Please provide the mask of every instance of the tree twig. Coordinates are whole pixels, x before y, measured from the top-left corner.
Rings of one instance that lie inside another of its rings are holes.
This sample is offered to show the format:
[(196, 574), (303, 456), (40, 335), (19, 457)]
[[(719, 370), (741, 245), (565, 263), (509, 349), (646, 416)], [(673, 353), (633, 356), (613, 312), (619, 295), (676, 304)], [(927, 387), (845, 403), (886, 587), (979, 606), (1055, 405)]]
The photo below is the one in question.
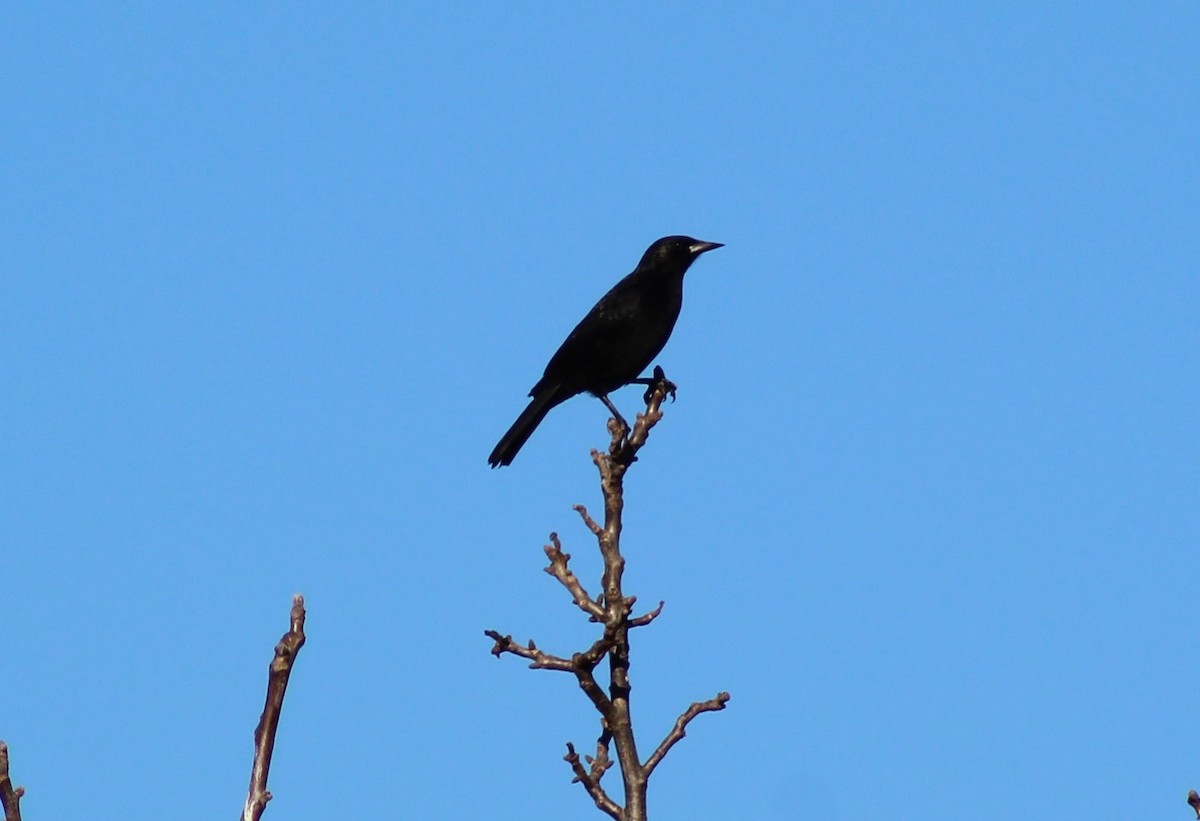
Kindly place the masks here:
[(10, 777), (8, 746), (0, 740), (0, 804), (2, 804), (5, 821), (21, 821), (20, 800), (25, 791), (23, 787), (14, 787)]
[(686, 727), (695, 717), (704, 712), (724, 710), (730, 696), (728, 692), (720, 692), (714, 698), (707, 701), (693, 703), (676, 721), (672, 730), (646, 762), (643, 768), (648, 778), (674, 744), (686, 736)]
[(293, 599), (290, 615), (290, 626), (275, 647), (274, 657), (270, 665), (267, 691), (264, 709), (255, 732), (255, 749), (248, 795), (242, 814), (242, 821), (259, 821), (267, 803), (272, 797), (267, 788), (267, 783), (282, 706), (290, 674), (297, 655), (306, 640), (304, 630), (306, 615), (303, 596), (297, 594)]
[(590, 616), (592, 621), (603, 621), (605, 614), (604, 609), (598, 601), (594, 601), (584, 589), (578, 578), (569, 568), (568, 564), (571, 556), (563, 552), (557, 533), (551, 532), (550, 537), (551, 544), (543, 546), (550, 563), (544, 570), (558, 580), (571, 593), (574, 603)]
[(594, 535), (599, 536), (602, 534), (602, 530), (598, 524), (592, 519), (584, 505), (577, 504), (572, 507), (581, 517), (585, 525)]
[(629, 624), (630, 627), (638, 627), (645, 626), (653, 622), (661, 613), (665, 605), (665, 601), (660, 601), (658, 606), (651, 611), (640, 616), (630, 619)]
[(568, 751), (564, 758), (570, 765), (575, 775), (573, 782), (581, 783), (593, 799), (597, 807), (615, 819), (622, 819), (622, 808), (604, 791), (594, 770), (585, 769), (572, 743), (567, 741)]
[(514, 641), (510, 635), (503, 635), (493, 630), (485, 630), (485, 635), (493, 639), (495, 643), (491, 651), (498, 659), (503, 653), (510, 653), (531, 660), (530, 669), (547, 669), (573, 673), (577, 670), (570, 660), (558, 657), (544, 652), (537, 648), (533, 640), (529, 641), (526, 647)]
[(585, 757), (589, 764), (589, 773), (598, 783), (603, 776), (614, 763), (609, 756), (609, 749), (612, 739), (611, 733), (608, 729), (602, 716), (601, 723), (603, 729), (596, 746), (596, 755), (592, 757)]

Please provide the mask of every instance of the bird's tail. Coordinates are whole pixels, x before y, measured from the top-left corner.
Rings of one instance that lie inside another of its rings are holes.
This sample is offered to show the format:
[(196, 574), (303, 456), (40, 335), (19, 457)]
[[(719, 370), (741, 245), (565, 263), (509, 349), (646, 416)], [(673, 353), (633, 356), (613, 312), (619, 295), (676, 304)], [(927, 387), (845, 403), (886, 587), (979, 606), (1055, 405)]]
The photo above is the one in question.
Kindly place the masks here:
[(528, 405), (495, 447), (488, 459), (489, 465), (493, 467), (509, 465), (540, 423), (551, 409), (566, 399), (556, 385), (536, 391)]

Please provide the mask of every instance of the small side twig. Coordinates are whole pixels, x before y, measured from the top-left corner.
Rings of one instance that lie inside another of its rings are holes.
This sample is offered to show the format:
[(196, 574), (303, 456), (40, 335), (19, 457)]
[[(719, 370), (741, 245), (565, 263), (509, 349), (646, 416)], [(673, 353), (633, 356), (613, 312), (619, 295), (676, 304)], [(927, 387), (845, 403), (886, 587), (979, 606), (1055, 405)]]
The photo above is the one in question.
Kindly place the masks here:
[(595, 773), (595, 767), (590, 771), (584, 767), (572, 743), (567, 741), (567, 753), (564, 758), (570, 765), (575, 776), (572, 783), (581, 783), (592, 798), (598, 808), (614, 819), (620, 819), (622, 815), (622, 808), (608, 795), (600, 784), (600, 779)]
[(589, 765), (589, 774), (598, 783), (603, 776), (614, 763), (609, 755), (609, 747), (613, 737), (602, 716), (601, 721), (603, 729), (596, 746), (596, 755), (592, 757), (584, 756)]
[(270, 665), (267, 691), (264, 709), (255, 732), (255, 751), (248, 795), (242, 814), (242, 821), (259, 821), (272, 796), (267, 789), (267, 781), (284, 697), (291, 671), (298, 653), (306, 640), (304, 629), (306, 615), (303, 596), (297, 594), (293, 599), (290, 615), (290, 627), (275, 647), (274, 657)]
[(551, 532), (550, 537), (551, 544), (543, 547), (550, 563), (544, 570), (559, 581), (571, 594), (574, 602), (579, 608), (589, 615), (591, 621), (602, 621), (606, 612), (599, 602), (593, 600), (583, 587), (577, 576), (569, 568), (570, 554), (564, 553), (557, 533)]
[(575, 511), (580, 515), (586, 527), (596, 536), (602, 535), (603, 531), (601, 527), (592, 519), (585, 506), (581, 504), (577, 504), (572, 506)]
[(660, 600), (658, 606), (651, 611), (638, 617), (630, 618), (629, 623), (629, 627), (639, 627), (648, 625), (656, 619), (661, 613), (665, 605), (665, 601)]
[(676, 721), (671, 731), (643, 766), (645, 776), (649, 776), (674, 744), (686, 736), (686, 727), (695, 717), (704, 712), (719, 711), (723, 710), (730, 697), (729, 692), (720, 692), (714, 698), (707, 701), (693, 703)]
[(498, 658), (505, 652), (530, 660), (530, 669), (545, 669), (566, 672), (575, 672), (575, 667), (570, 660), (565, 659), (546, 653), (538, 648), (532, 639), (525, 646), (514, 641), (511, 635), (503, 635), (494, 630), (484, 630), (485, 635), (495, 641), (491, 653)]
[(19, 803), (25, 791), (23, 787), (14, 787), (10, 777), (8, 746), (0, 740), (0, 804), (2, 804), (5, 821), (21, 821), (21, 815)]

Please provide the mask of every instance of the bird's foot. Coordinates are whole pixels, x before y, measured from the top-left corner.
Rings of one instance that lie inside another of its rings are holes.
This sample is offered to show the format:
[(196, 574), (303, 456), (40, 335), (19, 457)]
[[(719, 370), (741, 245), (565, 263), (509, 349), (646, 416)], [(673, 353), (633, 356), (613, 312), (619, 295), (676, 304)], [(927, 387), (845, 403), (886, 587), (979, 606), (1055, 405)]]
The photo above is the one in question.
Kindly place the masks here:
[(598, 396), (606, 406), (612, 415), (609, 421), (608, 427), (610, 432), (613, 436), (617, 436), (619, 430), (622, 437), (627, 436), (631, 429), (628, 423), (605, 393)]
[(654, 371), (653, 377), (643, 380), (638, 380), (640, 384), (645, 384), (648, 386), (643, 398), (644, 402), (648, 405), (651, 401), (655, 390), (661, 386), (664, 398), (669, 396), (673, 403), (676, 398), (676, 391), (677, 387), (674, 383), (667, 379), (661, 366), (656, 365)]

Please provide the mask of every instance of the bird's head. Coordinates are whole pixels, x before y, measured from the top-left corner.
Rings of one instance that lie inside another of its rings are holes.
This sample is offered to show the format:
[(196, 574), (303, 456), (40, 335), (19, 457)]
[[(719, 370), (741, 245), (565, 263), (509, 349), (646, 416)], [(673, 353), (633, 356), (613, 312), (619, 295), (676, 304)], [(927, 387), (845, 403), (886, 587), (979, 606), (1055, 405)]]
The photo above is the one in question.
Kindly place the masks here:
[(706, 252), (724, 246), (721, 243), (702, 241), (686, 236), (666, 236), (651, 244), (642, 257), (639, 268), (651, 267), (682, 272), (686, 270), (697, 257)]

